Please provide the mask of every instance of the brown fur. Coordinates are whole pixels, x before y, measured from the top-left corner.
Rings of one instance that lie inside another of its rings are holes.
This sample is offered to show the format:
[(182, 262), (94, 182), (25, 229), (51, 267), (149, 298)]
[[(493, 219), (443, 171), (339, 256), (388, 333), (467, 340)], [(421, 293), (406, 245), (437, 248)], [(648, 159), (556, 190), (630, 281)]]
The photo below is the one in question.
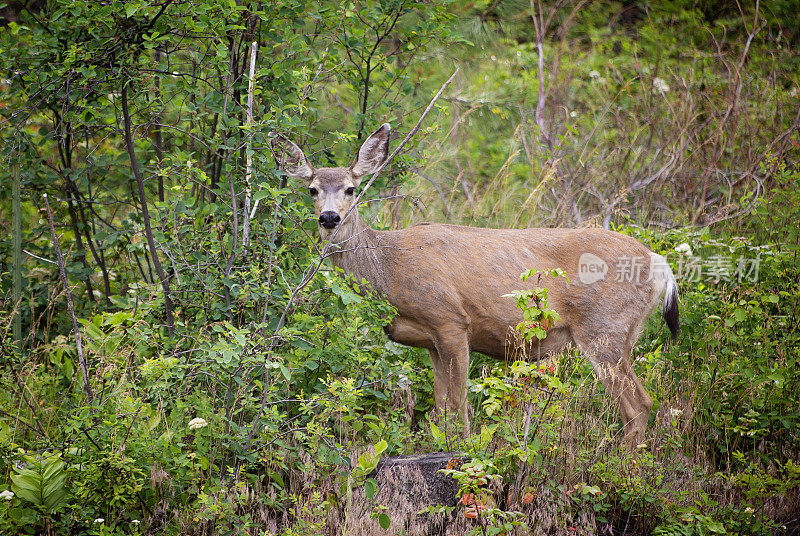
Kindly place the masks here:
[(618, 281), (613, 272), (597, 282), (584, 285), (578, 275), (580, 256), (589, 252), (613, 268), (623, 257), (664, 261), (632, 237), (600, 229), (536, 229), (502, 230), (425, 223), (397, 231), (373, 231), (355, 211), (345, 218), (355, 198), (346, 188), (357, 187), (362, 177), (377, 170), (388, 152), (389, 125), (384, 125), (366, 140), (353, 167), (313, 169), (297, 146), (280, 137), (272, 141), (276, 157), (289, 175), (305, 180), (314, 195), (316, 216), (336, 214), (344, 220), (330, 229), (320, 224), (320, 235), (334, 246), (331, 262), (359, 280), (364, 278), (399, 311), (387, 333), (396, 342), (429, 350), (434, 370), (434, 393), (437, 411), (457, 410), (467, 427), (466, 386), (470, 349), (502, 360), (516, 342), (508, 336), (510, 329), (522, 320), (513, 300), (503, 295), (533, 285), (520, 281), (520, 274), (529, 269), (562, 268), (570, 279), (545, 277), (540, 284), (550, 289), (550, 307), (562, 317), (540, 344), (527, 348), (528, 355), (543, 356), (555, 353), (574, 342), (588, 359), (620, 409), (628, 446), (641, 442), (652, 404), (631, 366), (631, 352), (645, 322), (665, 292), (677, 319), (677, 293), (671, 271), (652, 270), (646, 262), (635, 281)]

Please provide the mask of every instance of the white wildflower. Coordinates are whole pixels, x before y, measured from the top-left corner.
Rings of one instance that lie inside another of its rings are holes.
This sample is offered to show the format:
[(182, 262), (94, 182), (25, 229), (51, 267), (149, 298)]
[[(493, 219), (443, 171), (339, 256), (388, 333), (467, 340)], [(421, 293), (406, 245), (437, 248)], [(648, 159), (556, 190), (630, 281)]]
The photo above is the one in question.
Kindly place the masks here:
[(12, 500), (15, 495), (12, 491), (8, 490), (3, 490), (5, 491), (0, 492), (0, 499), (7, 500)]
[(593, 70), (589, 72), (589, 75), (591, 79), (598, 79), (600, 78), (600, 74), (597, 70)]
[(744, 512), (748, 514), (752, 514), (754, 513), (754, 509), (751, 507), (746, 507), (744, 510)]
[(134, 519), (130, 522), (135, 525), (136, 525), (140, 524), (140, 520), (136, 519)]
[(676, 408), (672, 408), (668, 411), (672, 417), (677, 418), (683, 415), (683, 411), (680, 409)]
[(578, 117), (579, 113), (578, 112), (573, 110), (573, 111), (570, 112), (570, 117), (573, 118)]
[(688, 257), (692, 255), (692, 251), (691, 246), (687, 243), (684, 242), (675, 247), (675, 251), (680, 254)]
[(668, 85), (664, 79), (657, 77), (653, 79), (653, 86), (659, 93), (664, 94), (670, 91), (670, 89)]
[(105, 519), (103, 518), (96, 518), (94, 521), (94, 523), (104, 523)]
[(188, 426), (190, 430), (200, 429), (208, 426), (208, 422), (204, 419), (199, 417), (196, 417), (189, 422)]

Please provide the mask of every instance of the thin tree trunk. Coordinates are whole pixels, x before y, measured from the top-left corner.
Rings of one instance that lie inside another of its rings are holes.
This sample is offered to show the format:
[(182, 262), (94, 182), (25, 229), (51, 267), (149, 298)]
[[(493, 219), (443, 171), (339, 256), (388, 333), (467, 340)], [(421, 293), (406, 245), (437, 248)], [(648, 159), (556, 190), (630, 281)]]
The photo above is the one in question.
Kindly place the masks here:
[[(233, 231), (233, 241), (231, 250), (226, 265), (224, 272), (225, 284), (225, 293), (226, 309), (229, 315), (229, 318), (232, 322), (232, 316), (230, 296), (230, 274), (236, 255), (236, 250), (238, 246), (238, 202), (236, 196), (235, 187), (232, 174), (228, 171), (229, 186), (231, 195), (234, 228)], [(227, 74), (224, 78), (224, 87), (222, 88), (225, 96), (223, 105), (222, 114), (223, 118), (227, 117), (227, 109), (231, 96), (232, 87), (237, 77), (236, 71), (238, 64), (236, 57), (235, 36), (230, 39), (230, 46), (231, 54), (229, 62), (229, 70)], [(228, 163), (231, 153), (228, 153), (225, 159), (219, 156), (219, 176), (221, 176), (223, 165)], [(221, 132), (222, 143), (225, 144), (230, 130), (226, 129)]]
[(236, 250), (238, 246), (238, 205), (236, 198), (233, 176), (233, 174), (229, 172), (229, 184), (232, 202), (233, 222), (233, 240), (230, 253), (226, 265), (224, 273), (225, 279), (225, 296), (226, 306), (231, 322), (233, 321), (231, 308), (230, 291), (230, 274), (236, 255)]
[[(65, 183), (65, 190), (68, 208), (71, 224), (73, 228), (78, 256), (84, 268), (88, 270), (88, 264), (86, 258), (85, 248), (83, 244), (73, 201), (72, 197), (75, 192), (77, 202), (77, 190), (71, 178), (70, 174), (72, 171), (73, 137), (71, 123), (65, 119), (63, 115), (57, 111), (54, 111), (54, 130), (60, 133), (58, 146)], [(92, 284), (88, 275), (85, 282), (89, 299), (92, 303), (95, 301)]]
[[(65, 186), (68, 211), (75, 239), (78, 256), (84, 268), (88, 270), (89, 268), (86, 257), (86, 251), (83, 242), (76, 210), (73, 200), (73, 195), (75, 187), (73, 182), (69, 177), (70, 169), (65, 169), (64, 172), (66, 177)], [(88, 297), (91, 302), (95, 301), (90, 277), (87, 275), (85, 281)], [(81, 202), (76, 198), (76, 203)]]
[(54, 249), (56, 253), (61, 279), (64, 286), (67, 300), (68, 309), (72, 321), (80, 367), (83, 376), (84, 384), (84, 390), (89, 404), (92, 405), (94, 398), (89, 380), (88, 369), (83, 352), (81, 335), (77, 319), (74, 310), (72, 295), (66, 273), (64, 260), (55, 229), (54, 220), (47, 194), (44, 194), (45, 201)]
[[(106, 305), (111, 306), (110, 297), (111, 293), (110, 284), (110, 279), (104, 256), (103, 250), (98, 251), (95, 245), (89, 230), (91, 226), (92, 233), (96, 232), (93, 220), (89, 222), (86, 217), (84, 209), (79, 197), (76, 194), (76, 203), (78, 207), (78, 212), (83, 225), (85, 237), (93, 258), (100, 268), (103, 278)], [(89, 186), (89, 201), (91, 204), (91, 186)], [(93, 212), (90, 209), (90, 214)]]
[[(163, 133), (160, 125), (161, 121), (160, 111), (156, 117), (154, 129), (154, 147), (156, 154), (158, 164), (160, 169), (163, 159)], [(164, 179), (163, 174), (159, 172), (158, 175), (158, 197), (160, 202), (164, 202), (165, 198), (164, 193)], [(155, 84), (155, 98), (158, 107), (161, 96), (160, 89), (160, 79), (157, 75), (154, 82)], [(160, 62), (161, 56), (161, 52), (157, 49), (155, 53), (157, 63)]]
[(173, 306), (170, 294), (169, 281), (166, 277), (159, 258), (151, 227), (150, 219), (142, 175), (135, 152), (131, 130), (131, 121), (128, 102), (128, 85), (123, 82), (121, 97), (124, 126), (124, 137), (130, 160), (132, 169), (137, 185), (143, 220), (145, 228), (145, 232), (154, 267), (163, 289), (168, 332), (171, 337), (174, 332), (174, 325)]
[(17, 345), (18, 350), (21, 355), (23, 346), (21, 332), (21, 311), (22, 295), (21, 272), (22, 253), (21, 242), (21, 205), (20, 182), (20, 169), (19, 164), (14, 164), (12, 168), (12, 178), (13, 182), (12, 193), (12, 223), (13, 245), (13, 302), (12, 309), (14, 314), (13, 319), (12, 336)]
[(132, 255), (138, 267), (143, 280), (148, 283), (152, 282), (150, 281), (147, 274), (144, 270), (141, 262), (138, 255), (134, 252), (132, 252)]
[(249, 129), (252, 128), (253, 120), (253, 99), (255, 80), (255, 64), (257, 49), (257, 42), (253, 41), (251, 47), (249, 70), (249, 80), (247, 106), (247, 115), (246, 122), (248, 129), (248, 141), (246, 152), (246, 186), (243, 216), (244, 214), (242, 244), (243, 248), (249, 247), (250, 217), (251, 196), (252, 188), (252, 133)]

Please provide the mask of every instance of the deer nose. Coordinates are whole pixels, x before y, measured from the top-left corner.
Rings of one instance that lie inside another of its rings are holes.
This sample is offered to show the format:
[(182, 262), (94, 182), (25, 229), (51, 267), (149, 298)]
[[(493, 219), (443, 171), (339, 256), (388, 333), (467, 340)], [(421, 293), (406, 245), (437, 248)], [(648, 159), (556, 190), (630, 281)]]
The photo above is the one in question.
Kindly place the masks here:
[(341, 219), (338, 213), (333, 211), (325, 211), (320, 214), (319, 220), (319, 224), (327, 229), (331, 229), (337, 226), (341, 220)]

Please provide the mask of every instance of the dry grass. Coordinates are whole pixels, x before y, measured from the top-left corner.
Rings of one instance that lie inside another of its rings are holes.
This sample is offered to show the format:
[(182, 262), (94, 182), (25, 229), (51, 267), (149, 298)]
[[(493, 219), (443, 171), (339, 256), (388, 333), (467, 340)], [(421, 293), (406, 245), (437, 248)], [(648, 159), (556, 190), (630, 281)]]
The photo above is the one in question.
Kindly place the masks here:
[[(796, 130), (800, 122), (797, 81), (788, 65), (795, 61), (795, 52), (762, 26), (763, 13), (744, 12), (738, 34), (726, 34), (719, 28), (695, 28), (648, 16), (634, 30), (621, 28), (595, 43), (572, 27), (580, 17), (571, 3), (557, 7), (547, 34), (555, 37), (546, 42), (543, 77), (536, 71), (537, 51), (524, 43), (516, 46), (488, 47), (470, 60), (448, 96), (449, 106), (440, 123), (447, 125), (438, 134), (430, 133), (421, 146), (425, 164), (405, 179), (398, 191), (422, 201), (423, 213), (398, 214), (397, 206), (384, 207), (384, 219), (397, 228), (422, 219), (496, 227), (567, 226), (605, 226), (631, 218), (638, 225), (670, 228), (685, 224), (712, 225), (731, 218), (749, 204), (740, 202), (743, 195), (761, 196), (769, 186), (769, 178), (759, 166), (768, 156), (798, 162)], [(628, 55), (609, 50), (608, 41), (629, 48)], [(692, 41), (690, 31), (704, 33), (705, 39)]]

